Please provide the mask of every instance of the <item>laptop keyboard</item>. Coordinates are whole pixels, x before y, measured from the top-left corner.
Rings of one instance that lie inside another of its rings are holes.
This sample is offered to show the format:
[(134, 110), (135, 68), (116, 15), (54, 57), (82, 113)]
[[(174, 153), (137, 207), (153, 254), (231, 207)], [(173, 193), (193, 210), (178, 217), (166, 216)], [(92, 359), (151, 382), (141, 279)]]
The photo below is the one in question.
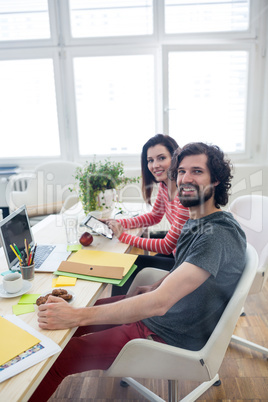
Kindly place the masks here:
[(54, 249), (57, 246), (49, 245), (38, 245), (36, 251), (34, 260), (35, 262), (35, 269), (38, 269), (51, 253)]

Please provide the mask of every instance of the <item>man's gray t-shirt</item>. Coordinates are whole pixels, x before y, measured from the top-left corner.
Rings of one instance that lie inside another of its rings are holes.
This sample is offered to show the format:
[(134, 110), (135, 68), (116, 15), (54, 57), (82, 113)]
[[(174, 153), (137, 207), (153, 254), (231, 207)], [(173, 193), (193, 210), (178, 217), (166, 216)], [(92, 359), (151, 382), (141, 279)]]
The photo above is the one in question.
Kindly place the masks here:
[(236, 286), (245, 266), (246, 256), (246, 237), (240, 226), (229, 212), (220, 211), (196, 220), (189, 219), (185, 224), (178, 240), (174, 267), (171, 272), (185, 262), (193, 264), (207, 271), (212, 275), (197, 289), (177, 302), (164, 316), (157, 316), (142, 320), (145, 325), (164, 340), (168, 344), (191, 350), (198, 350), (203, 347), (217, 323)]

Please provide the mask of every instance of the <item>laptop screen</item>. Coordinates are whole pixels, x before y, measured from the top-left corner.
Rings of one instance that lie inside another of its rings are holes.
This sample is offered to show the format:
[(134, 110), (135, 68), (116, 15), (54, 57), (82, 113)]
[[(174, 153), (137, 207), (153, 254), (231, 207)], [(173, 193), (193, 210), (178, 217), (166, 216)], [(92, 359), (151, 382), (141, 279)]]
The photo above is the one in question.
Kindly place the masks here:
[(14, 212), (1, 221), (0, 222), (0, 234), (3, 247), (6, 257), (9, 268), (10, 269), (16, 264), (18, 263), (18, 259), (12, 250), (10, 246), (15, 243), (21, 253), (21, 251), (25, 250), (25, 238), (32, 247), (33, 243), (33, 240), (28, 218), (26, 207), (22, 206)]

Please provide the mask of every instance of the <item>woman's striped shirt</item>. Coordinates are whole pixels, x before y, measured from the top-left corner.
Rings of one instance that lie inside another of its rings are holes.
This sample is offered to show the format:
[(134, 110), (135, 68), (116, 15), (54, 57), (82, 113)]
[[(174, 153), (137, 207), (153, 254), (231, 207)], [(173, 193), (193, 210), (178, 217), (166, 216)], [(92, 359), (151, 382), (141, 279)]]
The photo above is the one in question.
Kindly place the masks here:
[(159, 185), (159, 190), (151, 212), (132, 218), (118, 220), (124, 228), (128, 229), (142, 227), (149, 227), (158, 224), (162, 219), (165, 213), (167, 219), (171, 226), (164, 239), (149, 239), (131, 235), (124, 232), (118, 239), (122, 242), (144, 250), (151, 251), (167, 255), (172, 252), (175, 253), (176, 245), (181, 232), (182, 227), (189, 217), (189, 210), (180, 203), (178, 196), (172, 201), (169, 200), (167, 187), (162, 181)]

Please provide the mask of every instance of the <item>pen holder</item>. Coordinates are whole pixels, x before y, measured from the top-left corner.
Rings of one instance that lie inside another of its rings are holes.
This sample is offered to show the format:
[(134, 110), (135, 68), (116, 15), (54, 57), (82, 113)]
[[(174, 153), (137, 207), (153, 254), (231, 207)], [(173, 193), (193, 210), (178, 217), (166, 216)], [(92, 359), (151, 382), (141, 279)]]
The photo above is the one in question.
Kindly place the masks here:
[(23, 279), (29, 281), (34, 279), (35, 265), (36, 264), (31, 264), (33, 265), (26, 266), (20, 265), (20, 269), (22, 276)]

